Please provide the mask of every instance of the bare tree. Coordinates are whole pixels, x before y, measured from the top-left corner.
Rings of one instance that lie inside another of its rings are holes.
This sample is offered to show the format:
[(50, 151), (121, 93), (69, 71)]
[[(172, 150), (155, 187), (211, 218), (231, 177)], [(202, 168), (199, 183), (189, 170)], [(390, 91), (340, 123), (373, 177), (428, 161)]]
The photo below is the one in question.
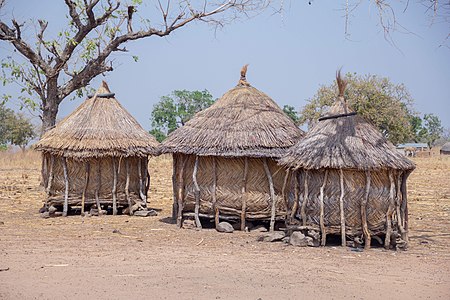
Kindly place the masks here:
[[(44, 20), (38, 20), (35, 25), (37, 30), (34, 39), (23, 40), (22, 30), (24, 24), (13, 18), (10, 25), (0, 20), (0, 40), (10, 44), (20, 55), (10, 56), (2, 60), (0, 76), (4, 83), (15, 83), (22, 87), (22, 93), (28, 94), (30, 98), (22, 96), (25, 104), (40, 107), (43, 133), (54, 126), (59, 106), (62, 101), (74, 92), (82, 93), (81, 89), (87, 86), (91, 80), (100, 74), (114, 70), (110, 54), (120, 51), (128, 51), (124, 46), (127, 42), (149, 37), (163, 37), (184, 26), (195, 21), (201, 21), (221, 26), (239, 17), (254, 13), (268, 6), (270, 1), (258, 0), (243, 0), (191, 1), (187, 0), (169, 1), (152, 1), (146, 6), (142, 5), (142, 0), (132, 0), (125, 4), (118, 0), (64, 0), (68, 11), (68, 26), (54, 39), (47, 38), (46, 31), (49, 24)], [(151, 21), (142, 17), (135, 20), (139, 9), (145, 11), (145, 15), (153, 17)], [(31, 97), (37, 95), (40, 101), (36, 103)], [(0, 0), (0, 9), (3, 5), (5, 0)]]

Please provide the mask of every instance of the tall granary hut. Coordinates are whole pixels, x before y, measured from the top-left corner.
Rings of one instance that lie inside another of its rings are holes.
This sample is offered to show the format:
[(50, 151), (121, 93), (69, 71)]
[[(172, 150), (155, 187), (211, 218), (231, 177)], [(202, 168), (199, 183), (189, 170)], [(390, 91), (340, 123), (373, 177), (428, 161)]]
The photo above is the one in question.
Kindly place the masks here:
[(320, 239), (321, 245), (325, 245), (327, 234), (340, 234), (342, 245), (345, 246), (347, 237), (360, 244), (364, 244), (365, 248), (370, 248), (372, 237), (384, 244), (387, 249), (397, 240), (398, 245), (406, 245), (408, 238), (408, 214), (406, 182), (415, 165), (402, 154), (380, 133), (376, 127), (359, 116), (348, 107), (344, 94), (346, 83), (338, 71), (337, 82), (340, 91), (335, 103), (324, 117), (320, 118), (315, 126), (307, 133), (306, 137), (293, 146), (279, 162), (294, 172), (289, 181), (290, 193), (296, 195), (288, 205), (288, 225), (306, 231), (310, 230), (322, 233)]
[(276, 161), (287, 149), (298, 141), (304, 134), (270, 97), (250, 85), (246, 80), (246, 65), (241, 71), (241, 79), (236, 87), (226, 93), (210, 107), (198, 113), (182, 127), (172, 132), (161, 145), (161, 153), (173, 153), (173, 178), (174, 200), (173, 217), (177, 219), (177, 226), (182, 227), (183, 217), (194, 217), (197, 227), (201, 228), (200, 217), (215, 219), (216, 227), (220, 219), (240, 221), (242, 231), (245, 227), (246, 220), (270, 220), (270, 227), (273, 231), (275, 221), (285, 216), (286, 206), (281, 195), (286, 172), (277, 165)]
[(441, 148), (440, 151), (441, 156), (442, 155), (450, 155), (450, 142), (445, 143)]
[(120, 208), (128, 208), (129, 214), (138, 209), (145, 209), (147, 204), (147, 193), (149, 188), (150, 180), (148, 169), (148, 156), (157, 154), (159, 143), (147, 132), (136, 121), (114, 97), (104, 81), (99, 89), (68, 116), (43, 135), (40, 141), (35, 145), (35, 149), (43, 153), (42, 173), (43, 183), (47, 194), (46, 207), (62, 208), (64, 217), (68, 213), (69, 207), (80, 206), (83, 215), (86, 208), (97, 208), (100, 213), (102, 208), (112, 207), (113, 214), (117, 214)]

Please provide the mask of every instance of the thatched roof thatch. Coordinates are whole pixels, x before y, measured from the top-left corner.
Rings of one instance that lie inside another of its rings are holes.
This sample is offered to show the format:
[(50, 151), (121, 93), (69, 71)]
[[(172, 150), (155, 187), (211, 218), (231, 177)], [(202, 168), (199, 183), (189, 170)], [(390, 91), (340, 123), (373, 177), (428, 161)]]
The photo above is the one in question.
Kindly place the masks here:
[(354, 113), (348, 106), (343, 94), (345, 87), (345, 83), (338, 72), (338, 85), (340, 90), (336, 102), (330, 109), (325, 117), (319, 119), (316, 125), (307, 133), (306, 137), (293, 146), (278, 163), (294, 169), (302, 168), (307, 169), (321, 169), (321, 168), (370, 170), (390, 168), (404, 170), (415, 169), (415, 164), (396, 150), (394, 145), (385, 138), (374, 125)]
[(441, 151), (450, 152), (450, 142), (445, 143), (442, 147), (441, 150)]
[(125, 157), (134, 156), (144, 156), (157, 154), (157, 148), (159, 145), (155, 138), (142, 128), (139, 124), (114, 97), (104, 81), (95, 94), (84, 102), (74, 111), (68, 116), (58, 123), (55, 127), (44, 134), (39, 142), (35, 145), (35, 149), (39, 151), (48, 152), (58, 155), (79, 159), (83, 159), (92, 157), (121, 156)]
[(198, 113), (182, 127), (172, 132), (162, 144), (161, 149), (163, 153), (175, 153), (194, 154), (202, 156), (249, 157), (280, 157), (286, 150), (300, 139), (304, 134), (270, 97), (250, 85), (245, 79), (245, 66), (241, 73), (241, 79), (238, 85), (226, 93), (210, 107)]

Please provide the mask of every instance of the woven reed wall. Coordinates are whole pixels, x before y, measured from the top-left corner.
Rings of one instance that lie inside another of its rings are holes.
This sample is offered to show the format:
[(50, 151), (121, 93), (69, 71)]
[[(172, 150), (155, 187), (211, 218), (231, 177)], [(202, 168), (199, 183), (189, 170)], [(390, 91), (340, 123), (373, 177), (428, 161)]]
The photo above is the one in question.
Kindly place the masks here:
[[(269, 183), (263, 165), (263, 159), (257, 158), (247, 158), (248, 162), (248, 170), (246, 186), (246, 191), (243, 195), (242, 190), (244, 183), (244, 174), (245, 158), (199, 157), (199, 161), (197, 179), (200, 189), (200, 213), (215, 215), (212, 204), (213, 200), (213, 183), (214, 179), (213, 164), (214, 158), (216, 162), (216, 205), (220, 211), (220, 215), (241, 216), (243, 197), (246, 197), (246, 219), (270, 219), (272, 202), (270, 198)], [(186, 159), (183, 175), (184, 189), (183, 212), (194, 212), (195, 202), (193, 175), (195, 160), (195, 155), (190, 155), (176, 154), (174, 159), (175, 181), (175, 185), (179, 188), (179, 173), (184, 159)], [(272, 175), (277, 204), (276, 205), (276, 218), (284, 218), (286, 211), (286, 206), (282, 196), (282, 186), (284, 181), (285, 169), (277, 165), (275, 161), (271, 159), (267, 159), (269, 170)]]
[[(113, 174), (113, 163), (111, 157), (102, 158), (82, 161), (66, 158), (69, 181), (69, 205), (81, 205), (82, 194), (85, 187), (86, 173), (85, 162), (89, 162), (90, 166), (89, 181), (87, 187), (85, 204), (95, 204), (95, 192), (98, 182), (98, 169), (100, 166), (100, 180), (99, 199), (101, 204), (112, 204)], [(129, 188), (131, 203), (140, 202), (138, 165), (141, 159), (135, 157), (127, 158), (116, 158), (116, 168), (118, 168), (117, 183), (117, 201), (118, 205), (129, 205), (125, 195), (126, 175), (126, 169), (125, 160), (129, 160), (130, 179)], [(51, 186), (48, 192), (48, 197), (47, 201), (49, 205), (62, 205), (64, 201), (65, 185), (62, 158), (59, 156), (53, 156), (54, 160), (53, 169), (53, 178)], [(51, 154), (43, 154), (42, 183), (47, 188), (50, 174), (50, 168)], [(142, 159), (142, 165), (141, 169), (144, 188), (144, 194), (146, 190), (147, 167)]]
[[(393, 172), (394, 183), (395, 187), (394, 192), (394, 201), (400, 206), (402, 206), (402, 195), (400, 190), (401, 180), (404, 173), (397, 171), (380, 170), (382, 171), (370, 171), (371, 181), (369, 195), (366, 208), (367, 210), (367, 222), (371, 235), (375, 235), (385, 233), (386, 225), (386, 217), (390, 203), (390, 191), (391, 185), (389, 177), (389, 172)], [(346, 234), (351, 236), (360, 235), (362, 231), (361, 202), (366, 196), (366, 173), (362, 171), (343, 170), (344, 184), (344, 210), (346, 230)], [(292, 223), (303, 221), (301, 215), (301, 207), (305, 200), (305, 175), (308, 179), (308, 195), (306, 205), (306, 224), (315, 227), (319, 227), (320, 223), (320, 189), (324, 181), (325, 169), (306, 171), (302, 169), (296, 172), (298, 183), (298, 208), (295, 214), (297, 221), (291, 222)], [(340, 208), (340, 199), (341, 191), (339, 170), (333, 169), (328, 169), (328, 177), (324, 187), (324, 223), (328, 233), (339, 233), (341, 229)], [(293, 196), (295, 187), (294, 182), (296, 176), (292, 176), (289, 185), (289, 194)], [(392, 228), (397, 231), (397, 214), (394, 206), (392, 221)], [(294, 197), (289, 198), (288, 204), (290, 212), (294, 207)]]

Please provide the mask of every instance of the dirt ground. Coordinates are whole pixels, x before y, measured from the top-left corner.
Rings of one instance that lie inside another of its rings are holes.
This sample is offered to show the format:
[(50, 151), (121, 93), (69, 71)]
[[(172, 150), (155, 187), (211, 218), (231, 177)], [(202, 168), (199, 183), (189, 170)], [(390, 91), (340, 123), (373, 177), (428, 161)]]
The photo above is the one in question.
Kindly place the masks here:
[(379, 299), (450, 299), (450, 157), (416, 158), (417, 168), (409, 179), (410, 249), (404, 252), (387, 251), (377, 248), (362, 252), (355, 252), (350, 248), (328, 246), (319, 248), (298, 248), (278, 243), (263, 243), (255, 241), (259, 233), (235, 232), (231, 234), (222, 234), (210, 229), (200, 231), (184, 229), (179, 230), (167, 221), (171, 211), (171, 158), (160, 157), (151, 160), (152, 186), (150, 192), (150, 206), (158, 210), (159, 216), (147, 218), (120, 216), (85, 217), (77, 216), (43, 219), (37, 214), (45, 194), (39, 186), (40, 160), (36, 153), (29, 152), (25, 154), (0, 154), (0, 299), (134, 299), (140, 297), (148, 299)]

